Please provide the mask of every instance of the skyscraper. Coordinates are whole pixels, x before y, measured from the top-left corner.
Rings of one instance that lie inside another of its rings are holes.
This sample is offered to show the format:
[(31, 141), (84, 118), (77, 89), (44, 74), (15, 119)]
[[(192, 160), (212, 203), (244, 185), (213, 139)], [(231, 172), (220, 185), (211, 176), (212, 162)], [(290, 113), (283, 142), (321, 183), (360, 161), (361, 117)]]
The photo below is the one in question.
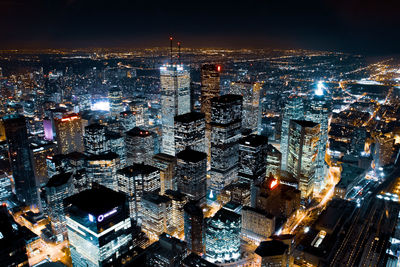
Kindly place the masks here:
[(175, 152), (178, 153), (183, 150), (187, 147), (200, 152), (205, 152), (205, 127), (204, 114), (196, 112), (191, 112), (181, 115), (175, 116)]
[(185, 240), (187, 244), (189, 250), (193, 252), (201, 255), (205, 253), (205, 224), (202, 210), (196, 202), (191, 201), (187, 203), (184, 207), (184, 232)]
[(127, 159), (126, 160), (127, 165), (130, 165), (134, 163), (144, 163), (149, 165), (152, 164), (152, 158), (154, 154), (154, 137), (152, 132), (135, 127), (126, 133), (125, 138)]
[(6, 115), (3, 119), (7, 141), (9, 149), (9, 157), (15, 185), (15, 189), (17, 197), (20, 201), (26, 203), (26, 205), (39, 207), (39, 197), (36, 184), (32, 160), (32, 156), (29, 144), (25, 117), (20, 115)]
[(45, 187), (46, 194), (47, 214), (50, 221), (53, 233), (56, 237), (56, 241), (60, 242), (67, 238), (67, 232), (65, 215), (64, 210), (64, 199), (72, 195), (74, 191), (73, 181), (71, 172), (58, 174), (50, 178), (48, 182)]
[(175, 65), (165, 64), (160, 69), (161, 91), (161, 102), (162, 136), (162, 152), (171, 155), (175, 155), (174, 132), (174, 116), (180, 115), (191, 112), (190, 101), (190, 74), (188, 70), (184, 69), (183, 65)]
[(301, 199), (306, 200), (312, 196), (315, 177), (315, 172), (317, 164), (316, 160), (318, 153), (318, 145), (320, 134), (320, 125), (317, 123), (309, 121), (291, 120), (289, 128), (288, 151), (287, 158), (287, 170), (299, 181), (299, 189), (301, 192)]
[(261, 113), (260, 96), (261, 84), (257, 82), (253, 83), (239, 81), (241, 82), (232, 82), (230, 89), (230, 94), (243, 95), (242, 124), (242, 129), (249, 129), (253, 133), (261, 133)]
[(110, 106), (110, 111), (111, 117), (117, 118), (121, 115), (119, 114), (124, 111), (122, 100), (122, 92), (120, 88), (118, 87), (113, 87), (109, 89), (108, 95)]
[(304, 113), (303, 98), (292, 95), (288, 99), (285, 106), (283, 113), (281, 132), (281, 147), (280, 145), (282, 155), (281, 170), (287, 170), (288, 143), (289, 130), (289, 126), (290, 120), (300, 120), (305, 118)]
[(166, 190), (166, 191), (164, 195), (169, 197), (171, 199), (172, 207), (171, 211), (172, 213), (172, 231), (173, 235), (180, 236), (184, 231), (184, 206), (187, 202), (187, 196), (179, 191), (170, 190)]
[(65, 210), (68, 236), (73, 266), (83, 267), (84, 266), (102, 266), (116, 261), (120, 255), (128, 252), (132, 244), (132, 227), (125, 195), (99, 185), (95, 185), (92, 189), (87, 190), (71, 196), (65, 199)]
[(264, 136), (252, 134), (247, 136), (240, 139), (239, 144), (239, 169), (238, 173), (239, 181), (246, 183), (257, 182), (261, 182), (265, 179), (266, 175), (266, 164), (267, 156), (268, 138)]
[(92, 183), (97, 183), (107, 187), (113, 190), (117, 190), (117, 171), (120, 167), (120, 161), (119, 157), (116, 153), (112, 152), (96, 155), (91, 155), (87, 157), (86, 162), (86, 169), (88, 180)]
[(211, 99), (211, 107), (212, 111), (211, 116), (211, 123), (212, 128), (211, 141), (211, 182), (210, 187), (218, 193), (222, 188), (231, 183), (237, 179), (237, 172), (239, 156), (239, 140), (241, 136), (242, 103), (242, 96), (236, 95), (224, 95), (222, 96)]
[(160, 189), (160, 173), (158, 169), (152, 166), (147, 165), (143, 164), (133, 164), (122, 169), (118, 170), (117, 174), (118, 178), (118, 191), (124, 193), (127, 197), (129, 205), (129, 213), (131, 218), (136, 220), (136, 222), (141, 223), (142, 219), (141, 206), (141, 199), (145, 191), (146, 192), (152, 192), (156, 190)]
[(81, 118), (78, 114), (70, 114), (60, 119), (56, 118), (54, 119), (56, 134), (56, 139), (58, 147), (58, 152), (61, 154), (67, 154), (75, 151), (82, 152), (84, 151), (83, 134)]
[(210, 153), (211, 131), (211, 124), (210, 126), (211, 118), (211, 99), (220, 95), (220, 78), (221, 66), (214, 64), (204, 64), (201, 69), (201, 96), (200, 100), (201, 104), (201, 112), (205, 115), (206, 131), (205, 129), (206, 147), (206, 152), (208, 156), (208, 161), (210, 161)]
[(177, 154), (177, 179), (178, 189), (183, 193), (187, 195), (190, 200), (204, 202), (205, 200), (207, 184), (206, 178), (207, 166), (207, 155), (203, 152), (201, 152), (189, 149), (185, 149)]
[(268, 144), (267, 151), (267, 159), (266, 170), (266, 174), (268, 177), (271, 173), (274, 176), (276, 176), (281, 168), (282, 156), (281, 152), (272, 145), (270, 144)]
[(161, 185), (160, 190), (160, 194), (165, 194), (163, 193), (167, 190), (176, 190), (177, 188), (176, 177), (176, 158), (177, 157), (162, 153), (157, 153), (153, 158), (153, 166), (157, 167), (160, 171), (160, 181)]
[(106, 135), (106, 126), (97, 123), (86, 126), (85, 129), (84, 141), (85, 149), (85, 153), (89, 154), (90, 155), (97, 155), (105, 153), (108, 151)]

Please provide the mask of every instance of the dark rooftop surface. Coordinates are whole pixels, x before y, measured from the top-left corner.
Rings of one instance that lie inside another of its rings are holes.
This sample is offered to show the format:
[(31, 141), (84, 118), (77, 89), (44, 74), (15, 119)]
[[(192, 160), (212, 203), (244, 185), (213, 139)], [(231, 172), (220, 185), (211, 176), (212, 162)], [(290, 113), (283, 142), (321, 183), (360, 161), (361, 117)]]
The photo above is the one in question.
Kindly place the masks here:
[(258, 135), (254, 134), (250, 134), (252, 135), (249, 135), (240, 139), (240, 145), (243, 145), (255, 147), (268, 144), (268, 138), (265, 136)]
[(276, 240), (273, 240), (269, 241), (264, 241), (260, 243), (260, 244), (255, 251), (256, 254), (262, 257), (274, 256), (281, 255), (288, 249), (288, 245), (285, 244), (281, 241)]
[(66, 173), (62, 173), (55, 175), (51, 177), (46, 185), (46, 187), (57, 187), (66, 184), (70, 179), (72, 175), (72, 172), (68, 172)]
[(211, 101), (211, 102), (228, 103), (239, 101), (242, 101), (243, 99), (244, 98), (240, 95), (231, 94), (228, 94), (224, 95), (212, 98)]
[(192, 253), (186, 257), (182, 262), (182, 266), (185, 267), (217, 267), (218, 265), (212, 263), (202, 258), (198, 255), (194, 253)]
[(186, 123), (195, 121), (199, 120), (204, 119), (205, 115), (203, 113), (197, 112), (191, 112), (189, 113), (188, 113), (180, 115), (174, 117), (175, 122), (177, 122)]
[(314, 127), (318, 125), (319, 124), (312, 121), (300, 120), (291, 120), (294, 122), (304, 127)]
[(185, 212), (186, 212), (193, 215), (198, 216), (204, 217), (203, 216), (203, 212), (198, 203), (194, 201), (191, 201), (186, 204), (185, 204), (184, 208)]
[(151, 134), (153, 133), (147, 130), (141, 129), (138, 127), (136, 127), (132, 129), (125, 133), (128, 135), (133, 137), (136, 136), (145, 137), (153, 135)]
[(108, 153), (96, 155), (92, 155), (88, 156), (87, 160), (113, 160), (119, 158), (119, 155), (114, 152), (108, 152)]
[(103, 214), (118, 206), (124, 205), (126, 201), (125, 194), (114, 191), (103, 186), (97, 185), (93, 185), (95, 186), (91, 189), (86, 190), (65, 199), (66, 204), (71, 204), (88, 213), (97, 216)]
[(187, 148), (186, 149), (180, 152), (175, 156), (178, 158), (187, 161), (194, 162), (198, 162), (203, 160), (207, 158), (207, 153), (197, 151)]
[(142, 201), (146, 200), (147, 201), (154, 203), (159, 204), (167, 202), (171, 200), (170, 198), (164, 195), (159, 195), (158, 193), (154, 192), (144, 192), (142, 197)]
[(155, 167), (149, 165), (143, 164), (139, 164), (135, 163), (122, 169), (118, 170), (118, 172), (127, 176), (134, 176), (140, 174), (150, 174), (150, 173), (158, 171), (159, 170)]

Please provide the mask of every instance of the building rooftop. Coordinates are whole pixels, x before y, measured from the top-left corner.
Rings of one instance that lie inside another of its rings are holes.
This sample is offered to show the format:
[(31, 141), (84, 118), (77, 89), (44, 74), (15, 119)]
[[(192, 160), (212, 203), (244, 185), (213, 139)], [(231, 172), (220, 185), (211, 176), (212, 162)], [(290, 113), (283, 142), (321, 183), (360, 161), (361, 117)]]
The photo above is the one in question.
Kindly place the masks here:
[(103, 186), (96, 184), (94, 184), (92, 189), (85, 190), (77, 194), (71, 196), (65, 199), (65, 202), (74, 206), (85, 212), (94, 216), (97, 216), (108, 212), (116, 207), (125, 205), (126, 200), (126, 196), (122, 193), (117, 192)]
[(255, 251), (256, 254), (262, 257), (275, 256), (282, 255), (288, 250), (289, 246), (285, 244), (281, 241), (275, 240), (272, 240), (268, 241), (264, 241), (260, 243), (260, 244)]
[(164, 195), (159, 195), (158, 193), (154, 192), (144, 192), (142, 198), (142, 202), (145, 200), (156, 204), (159, 205), (157, 204), (165, 203), (170, 201), (172, 200), (168, 197)]
[(251, 134), (247, 136), (240, 139), (239, 144), (240, 142), (240, 145), (250, 146), (255, 147), (268, 144), (268, 138), (265, 136), (258, 135), (254, 134)]
[(301, 125), (303, 127), (314, 127), (318, 125), (318, 123), (312, 121), (300, 120), (291, 120), (297, 124)]
[(188, 113), (187, 113), (180, 115), (174, 117), (174, 121), (176, 122), (185, 123), (191, 122), (199, 120), (204, 119), (205, 115), (203, 113), (197, 112), (190, 112)]
[(138, 136), (143, 137), (151, 136), (152, 134), (153, 133), (147, 130), (141, 129), (138, 127), (136, 127), (132, 129), (125, 133), (128, 135), (132, 137)]
[(119, 158), (119, 155), (114, 152), (110, 152), (106, 153), (97, 155), (91, 155), (87, 157), (88, 162), (89, 161), (102, 160), (113, 160)]
[(63, 173), (57, 174), (51, 177), (48, 182), (47, 181), (46, 187), (58, 187), (67, 183), (70, 179), (72, 175), (72, 172), (66, 172), (68, 173)]
[(211, 101), (212, 102), (225, 103), (229, 103), (237, 101), (242, 101), (243, 99), (243, 97), (241, 95), (227, 94), (225, 95), (224, 95), (212, 98)]
[(196, 151), (189, 148), (186, 148), (186, 149), (180, 152), (175, 156), (179, 159), (180, 159), (191, 162), (198, 162), (203, 160), (207, 158), (207, 154), (203, 152)]
[(190, 253), (182, 262), (182, 266), (185, 267), (218, 267), (218, 265), (212, 263), (202, 258), (198, 255), (194, 253)]
[(203, 212), (199, 205), (198, 206), (198, 202), (194, 201), (191, 201), (184, 205), (184, 211), (188, 213), (196, 216), (200, 216), (203, 217)]
[(159, 171), (157, 168), (143, 163), (139, 164), (135, 163), (131, 165), (117, 171), (117, 172), (126, 176), (135, 176), (139, 174), (148, 174)]

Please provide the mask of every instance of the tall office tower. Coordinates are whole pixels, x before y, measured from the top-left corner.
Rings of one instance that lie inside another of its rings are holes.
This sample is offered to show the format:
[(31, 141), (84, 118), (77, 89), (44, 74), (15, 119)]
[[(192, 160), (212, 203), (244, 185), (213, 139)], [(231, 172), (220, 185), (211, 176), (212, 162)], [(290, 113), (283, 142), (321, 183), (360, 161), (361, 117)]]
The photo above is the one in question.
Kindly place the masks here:
[(26, 205), (39, 207), (39, 197), (33, 169), (32, 156), (29, 144), (25, 117), (20, 115), (8, 115), (3, 117), (4, 126), (9, 150), (9, 157), (15, 185), (15, 191), (18, 199), (22, 202), (26, 203)]
[(206, 191), (207, 187), (206, 175), (207, 169), (207, 155), (203, 152), (196, 151), (189, 149), (185, 149), (177, 154), (177, 172), (176, 170), (178, 188), (181, 192), (187, 195), (190, 200), (205, 202)]
[(7, 209), (6, 205), (0, 205), (0, 231), (1, 235), (0, 244), (0, 266), (29, 266), (26, 245), (24, 234), (21, 230), (20, 226), (14, 220), (12, 216)]
[(0, 173), (0, 202), (3, 203), (7, 203), (7, 201), (11, 200), (12, 192), (12, 175), (10, 175), (4, 172), (5, 173)]
[(147, 127), (149, 123), (148, 108), (149, 110), (148, 105), (145, 100), (136, 100), (138, 101), (134, 101), (129, 104), (129, 108), (133, 115), (135, 115), (135, 122), (137, 127)]
[(306, 200), (312, 197), (313, 189), (315, 178), (315, 172), (317, 164), (316, 160), (318, 153), (318, 145), (320, 134), (320, 125), (317, 123), (309, 121), (291, 120), (289, 128), (288, 148), (287, 159), (287, 170), (299, 181), (299, 189), (301, 192), (301, 199)]
[(87, 190), (71, 196), (65, 199), (65, 210), (68, 236), (73, 266), (83, 267), (86, 266), (104, 266), (111, 263), (116, 262), (119, 256), (127, 252), (132, 245), (132, 229), (126, 197), (123, 193), (119, 193), (99, 185), (95, 185), (92, 189)]
[(83, 136), (83, 132), (81, 118), (78, 114), (70, 114), (60, 119), (56, 118), (54, 119), (56, 135), (56, 139), (58, 147), (58, 152), (61, 154), (67, 154), (75, 151), (82, 152), (84, 151)]
[(131, 218), (136, 220), (139, 224), (142, 220), (141, 206), (141, 200), (144, 192), (152, 192), (160, 189), (160, 173), (158, 169), (154, 167), (148, 165), (140, 164), (133, 164), (117, 171), (118, 187), (118, 191), (123, 193), (127, 196), (129, 205), (129, 213)]
[(241, 136), (242, 103), (242, 96), (236, 95), (224, 95), (222, 96), (211, 99), (211, 121), (210, 123), (212, 128), (211, 139), (211, 169), (210, 173), (211, 177), (211, 181), (210, 188), (218, 193), (224, 187), (237, 179), (237, 174), (239, 155), (239, 140)]
[(183, 150), (187, 147), (200, 152), (205, 152), (205, 127), (204, 114), (196, 112), (191, 112), (181, 115), (175, 116), (175, 152), (178, 153)]
[(257, 183), (261, 182), (265, 179), (266, 175), (266, 164), (267, 156), (268, 138), (264, 136), (252, 134), (247, 136), (240, 139), (239, 144), (239, 166), (238, 177), (240, 182), (247, 183)]
[(211, 135), (211, 124), (210, 126), (211, 118), (211, 99), (215, 97), (220, 96), (220, 78), (221, 66), (213, 64), (204, 64), (201, 69), (201, 95), (200, 99), (201, 105), (201, 111), (205, 116), (206, 129), (205, 132), (206, 152), (208, 156), (208, 162), (210, 163), (211, 158), (210, 157)]
[(150, 165), (152, 164), (152, 158), (154, 154), (154, 137), (152, 132), (135, 127), (131, 130), (127, 132), (125, 136), (126, 150), (126, 162), (128, 166), (134, 163), (144, 163)]
[(56, 148), (56, 144), (42, 140), (36, 140), (30, 143), (31, 150), (33, 157), (33, 164), (36, 181), (37, 186), (42, 186), (46, 184), (49, 178), (48, 174), (47, 163), (47, 157), (51, 157), (55, 154)]
[(393, 148), (395, 141), (394, 137), (390, 134), (386, 134), (386, 135), (381, 134), (375, 138), (375, 148), (373, 156), (374, 162), (376, 167), (382, 167), (391, 163), (393, 162), (392, 157), (394, 153)]
[(86, 169), (88, 180), (92, 183), (97, 183), (107, 187), (113, 190), (117, 190), (117, 171), (120, 167), (120, 161), (119, 157), (116, 153), (112, 152), (108, 152), (108, 153), (96, 155), (91, 155), (87, 157), (86, 164)]
[(120, 113), (119, 122), (120, 120), (120, 128), (121, 132), (126, 132), (132, 129), (137, 126), (136, 121), (136, 116), (135, 112), (129, 111), (125, 111)]
[(155, 192), (145, 192), (143, 195), (141, 200), (142, 204), (142, 228), (151, 241), (158, 240), (159, 236), (164, 233), (170, 234), (172, 231), (172, 204), (171, 199), (166, 196), (162, 196)]
[(191, 201), (187, 203), (184, 207), (184, 232), (185, 240), (190, 251), (195, 253), (201, 255), (205, 253), (205, 223), (202, 210), (196, 202)]
[(190, 101), (190, 74), (188, 70), (184, 69), (183, 65), (169, 65), (167, 64), (160, 67), (161, 95), (161, 106), (162, 128), (162, 152), (171, 155), (175, 155), (174, 132), (174, 116), (180, 115), (191, 112)]
[(281, 168), (282, 156), (281, 152), (272, 145), (270, 144), (268, 144), (267, 151), (267, 156), (266, 173), (267, 177), (272, 174), (275, 178), (276, 177)]
[(182, 266), (181, 263), (183, 259), (187, 256), (187, 250), (185, 242), (177, 238), (171, 236), (165, 233), (159, 236), (159, 240), (151, 245), (145, 249), (144, 253), (146, 258), (144, 263), (137, 264), (134, 266), (170, 266), (168, 267)]
[(253, 83), (247, 82), (232, 82), (230, 88), (230, 94), (243, 95), (242, 124), (242, 129), (249, 129), (253, 133), (261, 133), (261, 109), (262, 105), (260, 105), (260, 96), (261, 84), (257, 82)]
[(74, 193), (73, 177), (73, 173), (69, 172), (70, 173), (64, 173), (58, 174), (50, 178), (48, 182), (45, 187), (46, 196), (47, 212), (48, 217), (50, 221), (53, 233), (59, 243), (67, 238), (67, 232), (65, 215), (64, 210), (64, 199), (70, 196)]
[(281, 144), (280, 148), (282, 155), (282, 162), (281, 169), (286, 171), (287, 169), (288, 148), (288, 144), (289, 128), (290, 120), (299, 120), (304, 119), (304, 111), (303, 100), (301, 97), (293, 96), (293, 95), (288, 98), (283, 113), (282, 123), (281, 130)]
[(99, 123), (95, 123), (87, 126), (85, 128), (84, 140), (85, 152), (86, 153), (90, 155), (97, 155), (102, 154), (107, 152), (108, 150), (106, 135), (106, 126), (98, 124)]
[(125, 167), (126, 163), (126, 152), (125, 139), (123, 135), (117, 132), (107, 131), (106, 134), (107, 146), (109, 150), (110, 151), (115, 153), (119, 155), (120, 161), (120, 165)]
[(222, 263), (238, 259), (241, 253), (240, 248), (241, 217), (240, 215), (234, 212), (223, 207), (210, 219), (207, 221), (206, 236), (206, 259), (211, 262), (216, 263), (214, 262)]
[(151, 164), (160, 170), (160, 184), (161, 182), (160, 190), (160, 194), (163, 195), (164, 194), (166, 190), (176, 190), (177, 188), (176, 175), (176, 157), (167, 154), (161, 153), (157, 153), (153, 158), (153, 164)]
[(114, 87), (109, 89), (108, 95), (110, 106), (110, 111), (111, 117), (116, 118), (117, 118), (121, 115), (119, 114), (124, 111), (124, 109), (122, 101), (122, 90), (118, 87)]
[(305, 119), (320, 124), (320, 136), (318, 144), (318, 154), (316, 160), (317, 163), (315, 173), (315, 185), (318, 192), (323, 189), (325, 185), (326, 165), (325, 161), (326, 147), (328, 139), (329, 116), (331, 112), (331, 101), (330, 97), (324, 94), (324, 87), (322, 83), (323, 82), (319, 82), (315, 91), (309, 103), (310, 106), (306, 109)]
[(187, 202), (188, 201), (187, 196), (179, 191), (170, 190), (166, 190), (165, 194), (164, 195), (169, 197), (171, 199), (172, 203), (172, 223), (173, 229), (172, 231), (173, 235), (177, 236), (181, 236), (184, 230), (184, 206)]

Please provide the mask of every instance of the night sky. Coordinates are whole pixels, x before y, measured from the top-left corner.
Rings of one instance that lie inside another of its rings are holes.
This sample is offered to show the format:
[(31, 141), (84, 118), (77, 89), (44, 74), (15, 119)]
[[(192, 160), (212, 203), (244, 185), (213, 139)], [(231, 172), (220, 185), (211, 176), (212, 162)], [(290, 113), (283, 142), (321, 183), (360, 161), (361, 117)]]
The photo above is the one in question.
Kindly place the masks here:
[(167, 46), (170, 33), (183, 42), (183, 46), (190, 47), (262, 48), (266, 47), (279, 48), (298, 48), (352, 52), (370, 55), (383, 55), (400, 54), (400, 8), (399, 1), (345, 0), (309, 0), (299, 1), (287, 0), (269, 1), (265, 0), (221, 1), (216, 0), (156, 1), (145, 0), (139, 1), (112, 0), (108, 1), (78, 0), (0, 0), (0, 48), (48, 48), (99, 47), (144, 47)]

